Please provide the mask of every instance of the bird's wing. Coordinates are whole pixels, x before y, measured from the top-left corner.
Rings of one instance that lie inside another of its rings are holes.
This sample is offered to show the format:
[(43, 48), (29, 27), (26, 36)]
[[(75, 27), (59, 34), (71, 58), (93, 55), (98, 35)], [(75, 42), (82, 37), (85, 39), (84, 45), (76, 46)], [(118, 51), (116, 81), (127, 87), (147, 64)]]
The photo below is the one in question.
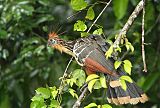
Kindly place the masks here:
[(78, 40), (77, 41), (73, 49), (74, 52), (77, 57), (77, 61), (84, 65), (87, 69), (91, 71), (100, 72), (112, 75), (116, 75), (113, 63), (110, 59), (106, 60), (104, 52), (99, 44), (103, 45), (101, 44), (103, 43), (99, 43), (98, 45), (98, 41), (94, 40), (95, 39), (88, 37), (90, 38), (82, 38)]

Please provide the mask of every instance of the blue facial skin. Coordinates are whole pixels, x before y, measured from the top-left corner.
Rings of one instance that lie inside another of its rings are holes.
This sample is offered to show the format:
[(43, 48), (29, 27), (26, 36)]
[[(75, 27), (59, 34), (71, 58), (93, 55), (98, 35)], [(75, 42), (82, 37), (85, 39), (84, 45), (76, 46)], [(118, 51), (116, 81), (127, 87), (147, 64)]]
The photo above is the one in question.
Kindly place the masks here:
[(48, 42), (48, 46), (51, 46), (57, 44), (57, 41), (53, 39), (50, 39)]

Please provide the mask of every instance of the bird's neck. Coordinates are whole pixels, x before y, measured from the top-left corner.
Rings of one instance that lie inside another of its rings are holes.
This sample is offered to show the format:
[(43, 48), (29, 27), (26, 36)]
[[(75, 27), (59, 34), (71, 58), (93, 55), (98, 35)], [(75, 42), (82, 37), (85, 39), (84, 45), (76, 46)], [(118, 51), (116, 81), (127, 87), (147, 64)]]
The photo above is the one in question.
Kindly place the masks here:
[(61, 44), (54, 47), (60, 51), (60, 52), (64, 52), (74, 57), (75, 57), (74, 52), (73, 54), (73, 49), (75, 42), (73, 41), (66, 41), (61, 39), (59, 42), (61, 42), (59, 43)]

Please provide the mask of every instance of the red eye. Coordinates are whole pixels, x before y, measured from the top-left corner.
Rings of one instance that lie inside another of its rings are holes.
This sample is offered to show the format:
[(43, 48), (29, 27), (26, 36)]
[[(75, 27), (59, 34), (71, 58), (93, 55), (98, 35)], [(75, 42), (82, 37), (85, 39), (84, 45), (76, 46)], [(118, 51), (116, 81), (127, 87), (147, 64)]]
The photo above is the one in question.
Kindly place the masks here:
[(50, 39), (50, 42), (52, 45), (57, 44), (57, 41), (53, 39)]

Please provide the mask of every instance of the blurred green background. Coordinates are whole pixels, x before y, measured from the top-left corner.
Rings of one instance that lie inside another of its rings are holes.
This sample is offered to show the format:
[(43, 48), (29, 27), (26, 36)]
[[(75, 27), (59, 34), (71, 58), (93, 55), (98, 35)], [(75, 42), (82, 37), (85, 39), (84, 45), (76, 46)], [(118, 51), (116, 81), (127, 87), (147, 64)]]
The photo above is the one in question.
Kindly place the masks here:
[[(35, 89), (39, 87), (54, 86), (54, 85), (58, 86), (60, 82), (59, 78), (62, 77), (64, 71), (67, 64), (70, 59), (70, 56), (58, 52), (53, 49), (47, 47), (47, 39), (49, 31), (57, 31), (60, 27), (61, 29), (59, 33), (65, 32), (61, 37), (67, 40), (71, 39), (75, 39), (80, 37), (80, 33), (73, 31), (73, 26), (75, 22), (79, 19), (84, 19), (87, 10), (85, 10), (79, 13), (68, 19), (67, 18), (75, 13), (70, 5), (70, 0), (0, 0), (0, 108), (28, 108), (32, 100), (30, 100), (35, 93)], [(141, 20), (142, 14), (139, 15), (132, 26), (127, 34), (128, 39), (134, 45), (135, 49), (135, 53), (130, 53), (125, 57), (132, 62), (133, 66), (132, 73), (132, 77), (138, 84), (148, 95), (150, 99), (147, 103), (134, 106), (128, 105), (118, 107), (121, 108), (132, 108), (130, 107), (139, 108), (160, 108), (160, 39), (160, 0), (146, 0), (145, 30), (145, 41), (147, 45), (145, 46), (147, 67), (148, 69), (148, 73), (143, 73), (143, 64), (141, 54)], [(119, 31), (123, 26), (139, 1), (140, 0), (128, 0), (127, 8), (122, 19), (118, 19), (115, 14), (115, 11), (119, 11), (121, 14), (121, 10), (117, 10), (113, 9), (114, 5), (118, 5), (123, 6), (123, 3), (119, 5), (117, 0), (113, 0), (113, 1), (100, 18), (96, 24), (103, 26), (105, 35), (108, 39), (112, 39), (114, 42), (114, 37)], [(96, 91), (91, 95), (85, 99), (82, 106), (90, 103), (88, 102), (95, 102), (99, 103), (103, 97), (100, 91)], [(64, 95), (63, 106), (67, 108), (71, 108), (71, 104), (76, 100), (67, 94)], [(96, 17), (101, 11), (105, 5), (103, 3), (98, 3), (94, 8)], [(68, 72), (80, 68), (73, 60)], [(96, 2), (96, 0), (87, 0), (87, 2), (91, 4)], [(88, 27), (91, 25), (91, 21), (87, 21)], [(101, 0), (102, 2), (106, 2), (108, 0)], [(96, 28), (92, 28), (91, 33)], [(115, 108), (117, 106), (111, 105)]]

